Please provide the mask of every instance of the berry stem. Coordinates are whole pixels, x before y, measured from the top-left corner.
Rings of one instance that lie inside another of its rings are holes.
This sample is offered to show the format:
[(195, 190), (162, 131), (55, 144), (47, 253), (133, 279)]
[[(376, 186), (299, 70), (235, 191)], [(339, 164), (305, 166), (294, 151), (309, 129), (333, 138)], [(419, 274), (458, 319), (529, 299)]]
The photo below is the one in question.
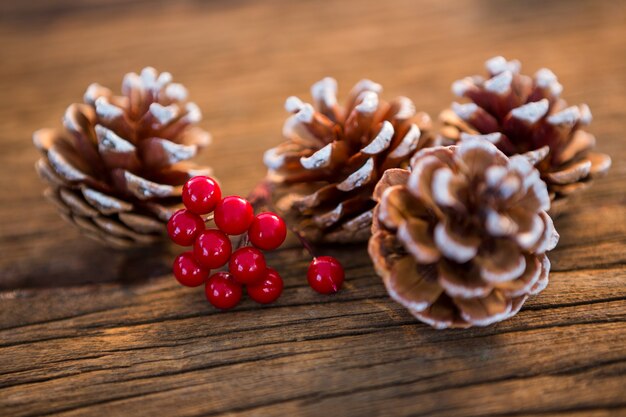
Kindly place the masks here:
[[(273, 212), (277, 212), (273, 203), (270, 182), (266, 180), (262, 180), (255, 186), (248, 196), (247, 199), (255, 209), (265, 207)], [(314, 250), (312, 246), (300, 232), (285, 220), (285, 223), (289, 231), (298, 238), (303, 248), (308, 252), (311, 257), (316, 258)], [(240, 247), (244, 244), (248, 244), (247, 234), (239, 240), (238, 247)]]
[(274, 209), (273, 202), (272, 203), (270, 184), (268, 180), (262, 180), (254, 187), (247, 197), (247, 200), (256, 208), (265, 206), (271, 208), (269, 209)]
[(287, 225), (289, 230), (297, 237), (301, 244), (304, 248), (309, 254), (312, 258), (316, 258), (312, 245), (299, 233), (299, 231), (289, 225)]

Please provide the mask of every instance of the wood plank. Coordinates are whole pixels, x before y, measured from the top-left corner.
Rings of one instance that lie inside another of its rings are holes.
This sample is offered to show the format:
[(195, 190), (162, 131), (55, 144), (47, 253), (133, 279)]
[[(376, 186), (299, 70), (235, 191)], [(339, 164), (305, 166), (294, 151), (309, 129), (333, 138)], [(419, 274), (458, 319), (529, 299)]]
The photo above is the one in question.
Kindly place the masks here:
[[(21, 2), (6, 0), (0, 6), (0, 114), (0, 273), (0, 415), (176, 415), (283, 416), (287, 415), (514, 416), (620, 416), (626, 414), (626, 185), (626, 144), (623, 115), (626, 104), (626, 4), (588, 0), (518, 3), (483, 0), (449, 3), (430, 0), (353, 1), (183, 2), (154, 5), (143, 0)], [(294, 94), (307, 98), (310, 83), (328, 74), (338, 78), (342, 98), (353, 83), (366, 76), (384, 84), (386, 96), (407, 95), (434, 117), (454, 99), (448, 89), (453, 80), (481, 70), (484, 59), (496, 54), (519, 58), (529, 74), (546, 65), (557, 73), (570, 103), (588, 102), (593, 112), (598, 148), (614, 157), (611, 173), (582, 194), (555, 223), (562, 238), (553, 254), (550, 287), (529, 301), (515, 318), (491, 327), (457, 331), (437, 331), (415, 321), (409, 313), (389, 299), (362, 246), (323, 248), (323, 252), (337, 256), (347, 268), (347, 286), (331, 298), (317, 295), (306, 286), (307, 257), (292, 243), (267, 258), (285, 276), (285, 293), (277, 303), (263, 308), (247, 300), (232, 312), (221, 313), (209, 308), (201, 291), (179, 287), (169, 272), (175, 247), (124, 253), (86, 242), (40, 197), (42, 188), (31, 168), (37, 157), (29, 136), (38, 127), (58, 126), (65, 107), (79, 98), (92, 80), (117, 88), (123, 73), (149, 65), (172, 72), (176, 80), (184, 83), (204, 112), (203, 126), (213, 132), (214, 144), (198, 160), (213, 166), (227, 193), (246, 194), (265, 173), (259, 154), (280, 141), (284, 98)]]

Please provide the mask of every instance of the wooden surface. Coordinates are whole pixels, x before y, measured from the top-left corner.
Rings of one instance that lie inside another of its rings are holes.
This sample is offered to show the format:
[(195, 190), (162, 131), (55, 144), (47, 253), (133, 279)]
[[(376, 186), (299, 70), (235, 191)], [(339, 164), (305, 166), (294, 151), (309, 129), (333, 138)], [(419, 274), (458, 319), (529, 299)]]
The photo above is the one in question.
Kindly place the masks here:
[[(374, 1), (166, 2), (88, 0), (84, 2), (3, 0), (0, 4), (0, 392), (0, 415), (131, 415), (332, 416), (397, 415), (476, 416), (626, 416), (626, 9), (624, 1), (507, 2), (492, 0), (456, 2)], [(595, 116), (590, 130), (598, 137), (599, 149), (613, 156), (614, 165), (608, 177), (599, 181), (556, 222), (562, 241), (552, 255), (551, 285), (511, 320), (486, 328), (458, 331), (436, 331), (416, 322), (404, 309), (389, 300), (362, 247), (329, 249), (347, 265), (347, 288), (331, 298), (314, 294), (305, 283), (307, 259), (298, 248), (286, 248), (270, 256), (270, 263), (284, 274), (287, 289), (278, 303), (262, 308), (247, 300), (233, 312), (217, 313), (204, 301), (202, 291), (181, 288), (168, 272), (173, 253), (114, 252), (80, 238), (39, 195), (43, 189), (32, 168), (37, 157), (29, 135), (39, 127), (58, 126), (66, 105), (78, 99), (92, 80), (117, 89), (123, 73), (150, 65), (173, 72), (176, 80), (185, 83), (205, 114), (203, 125), (214, 134), (214, 145), (199, 159), (213, 166), (228, 193), (246, 194), (264, 173), (260, 153), (278, 141), (285, 114), (281, 105), (289, 94), (307, 97), (309, 85), (325, 75), (336, 76), (343, 94), (360, 78), (368, 77), (384, 84), (386, 96), (409, 95), (421, 109), (434, 115), (453, 99), (448, 87), (453, 80), (482, 70), (482, 61), (497, 54), (520, 59), (529, 74), (546, 65), (558, 74), (570, 103), (588, 102)]]

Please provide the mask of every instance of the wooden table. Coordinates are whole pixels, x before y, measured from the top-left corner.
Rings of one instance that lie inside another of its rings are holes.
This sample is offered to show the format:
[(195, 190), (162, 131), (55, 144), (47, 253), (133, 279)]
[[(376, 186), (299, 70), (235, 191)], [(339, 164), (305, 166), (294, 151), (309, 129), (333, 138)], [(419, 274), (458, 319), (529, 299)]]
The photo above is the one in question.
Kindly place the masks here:
[[(172, 415), (291, 416), (295, 415), (580, 416), (626, 415), (626, 52), (626, 3), (610, 1), (507, 2), (492, 0), (456, 2), (395, 0), (377, 1), (225, 1), (149, 2), (137, 0), (41, 1), (4, 0), (0, 5), (0, 326), (0, 415)], [(614, 165), (608, 177), (598, 182), (556, 222), (562, 240), (552, 255), (551, 285), (509, 321), (486, 328), (439, 332), (415, 321), (404, 309), (389, 299), (362, 246), (329, 250), (347, 265), (347, 287), (334, 297), (316, 295), (305, 284), (307, 259), (298, 248), (286, 248), (270, 256), (270, 262), (285, 275), (286, 289), (279, 303), (263, 308), (247, 300), (233, 312), (217, 313), (204, 301), (202, 292), (179, 287), (168, 271), (173, 252), (116, 252), (80, 238), (40, 196), (43, 188), (32, 169), (37, 154), (30, 141), (33, 129), (59, 125), (66, 105), (79, 99), (92, 80), (117, 89), (123, 73), (150, 65), (172, 72), (177, 80), (185, 83), (204, 112), (203, 126), (214, 134), (214, 144), (199, 160), (213, 166), (228, 193), (246, 194), (264, 174), (260, 153), (280, 141), (284, 99), (292, 94), (308, 97), (309, 84), (328, 74), (338, 78), (343, 95), (353, 83), (365, 76), (384, 84), (386, 97), (402, 94), (413, 98), (419, 108), (435, 115), (451, 101), (451, 81), (482, 70), (483, 60), (498, 54), (519, 58), (529, 74), (546, 65), (558, 74), (570, 103), (588, 102), (595, 116), (591, 129), (598, 139), (598, 148), (612, 155)]]

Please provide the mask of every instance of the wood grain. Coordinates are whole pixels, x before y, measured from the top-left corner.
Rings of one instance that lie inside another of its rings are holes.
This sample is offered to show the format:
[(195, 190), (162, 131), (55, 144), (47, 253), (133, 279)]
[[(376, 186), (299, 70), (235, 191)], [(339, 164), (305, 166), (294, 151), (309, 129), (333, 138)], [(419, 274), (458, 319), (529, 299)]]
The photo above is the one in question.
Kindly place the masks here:
[[(0, 190), (0, 415), (170, 415), (289, 416), (293, 415), (510, 416), (626, 416), (626, 124), (626, 8), (623, 2), (596, 1), (514, 2), (487, 0), (452, 2), (396, 0), (342, 1), (199, 2), (154, 3), (138, 0), (71, 2), (67, 0), (22, 2), (7, 0), (0, 4)], [(551, 285), (511, 320), (487, 328), (438, 332), (418, 323), (387, 296), (362, 246), (327, 248), (346, 265), (348, 286), (334, 297), (316, 296), (305, 284), (306, 257), (294, 246), (273, 253), (268, 261), (283, 273), (287, 288), (278, 303), (262, 308), (247, 300), (233, 312), (217, 313), (204, 302), (202, 292), (179, 287), (169, 275), (172, 249), (121, 253), (87, 242), (61, 220), (40, 195), (42, 188), (32, 168), (37, 156), (29, 138), (35, 128), (58, 125), (66, 105), (78, 99), (92, 80), (116, 88), (123, 73), (149, 65), (168, 71), (187, 86), (205, 114), (204, 124), (216, 141), (199, 160), (213, 166), (228, 193), (246, 194), (265, 173), (259, 154), (280, 140), (284, 97), (308, 94), (309, 85), (326, 74), (338, 78), (343, 95), (356, 80), (367, 77), (382, 83), (388, 96), (402, 94), (413, 98), (419, 108), (435, 115), (453, 99), (448, 88), (453, 80), (481, 70), (483, 61), (496, 53), (520, 59), (528, 73), (546, 65), (558, 74), (569, 102), (587, 102), (595, 115), (591, 130), (598, 138), (598, 148), (614, 157), (611, 173), (584, 193), (556, 223), (562, 241), (552, 255)]]

